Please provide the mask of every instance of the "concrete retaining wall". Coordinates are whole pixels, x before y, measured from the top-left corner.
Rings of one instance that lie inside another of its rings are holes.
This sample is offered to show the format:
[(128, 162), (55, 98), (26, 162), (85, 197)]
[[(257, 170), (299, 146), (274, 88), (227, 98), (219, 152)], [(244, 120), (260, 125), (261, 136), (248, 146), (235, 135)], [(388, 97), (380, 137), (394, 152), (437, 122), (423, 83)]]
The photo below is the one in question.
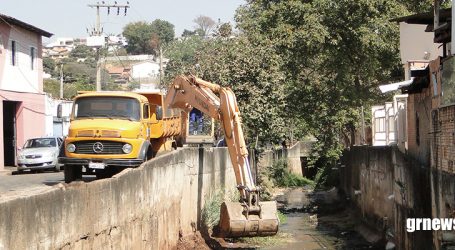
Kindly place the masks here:
[(192, 233), (200, 225), (202, 208), (208, 194), (225, 187), (235, 187), (235, 178), (226, 148), (205, 149), (185, 148), (157, 158), (135, 169), (130, 169), (112, 178), (85, 183), (78, 182), (67, 185), (60, 184), (51, 190), (41, 194), (0, 202), (0, 249), (156, 249), (171, 249), (176, 247), (180, 233), (184, 235)]
[(301, 147), (302, 143), (298, 142), (289, 148), (282, 148), (274, 150), (268, 150), (260, 154), (257, 162), (258, 168), (271, 166), (274, 162), (282, 158), (286, 158), (288, 167), (292, 173), (302, 176), (302, 166), (301, 161), (302, 151)]
[(431, 218), (431, 192), (430, 169), (405, 156), (395, 147), (375, 147), (361, 146), (353, 147), (343, 155), (340, 173), (340, 182), (341, 188), (352, 202), (354, 209), (358, 209), (362, 218), (366, 223), (380, 231), (386, 239), (394, 242), (398, 249), (431, 249), (433, 245), (431, 231), (418, 231), (411, 233), (406, 232), (406, 218)]

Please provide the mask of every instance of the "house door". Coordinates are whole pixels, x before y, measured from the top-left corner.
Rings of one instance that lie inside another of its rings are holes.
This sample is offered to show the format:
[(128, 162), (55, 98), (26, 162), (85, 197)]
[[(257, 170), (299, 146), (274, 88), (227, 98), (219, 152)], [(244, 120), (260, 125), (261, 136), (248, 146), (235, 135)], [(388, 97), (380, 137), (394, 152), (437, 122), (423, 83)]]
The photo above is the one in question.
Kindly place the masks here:
[(3, 129), (4, 161), (4, 166), (15, 166), (16, 150), (16, 114), (18, 102), (12, 101), (3, 101)]

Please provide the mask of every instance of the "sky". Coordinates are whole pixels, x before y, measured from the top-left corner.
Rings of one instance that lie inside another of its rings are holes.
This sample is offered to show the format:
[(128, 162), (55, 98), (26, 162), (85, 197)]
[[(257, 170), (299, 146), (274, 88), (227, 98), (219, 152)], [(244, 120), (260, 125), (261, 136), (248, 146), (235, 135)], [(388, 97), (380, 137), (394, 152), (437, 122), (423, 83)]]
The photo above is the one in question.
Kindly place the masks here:
[[(122, 9), (119, 16), (117, 16), (116, 10), (111, 9), (111, 14), (107, 16), (107, 9), (101, 10), (101, 23), (105, 34), (118, 34), (122, 32), (122, 28), (128, 23), (138, 21), (144, 21), (151, 22), (156, 19), (166, 20), (175, 25), (175, 30), (176, 36), (180, 36), (184, 29), (194, 30), (195, 26), (193, 20), (200, 15), (208, 16), (217, 21), (234, 23), (235, 10), (241, 5), (245, 4), (245, 0), (128, 0), (131, 5), (125, 17)], [(23, 0), (8, 0), (2, 1), (0, 13), (10, 16), (30, 24), (54, 34), (54, 36), (49, 39), (44, 38), (42, 42), (47, 43), (54, 40), (58, 37), (67, 37), (80, 38), (88, 36), (87, 29), (91, 29), (95, 26), (96, 16), (96, 9), (86, 5), (102, 1), (88, 0), (41, 0), (37, 1)], [(127, 0), (116, 0), (118, 4), (126, 4)], [(114, 0), (104, 0), (105, 3), (114, 4)]]

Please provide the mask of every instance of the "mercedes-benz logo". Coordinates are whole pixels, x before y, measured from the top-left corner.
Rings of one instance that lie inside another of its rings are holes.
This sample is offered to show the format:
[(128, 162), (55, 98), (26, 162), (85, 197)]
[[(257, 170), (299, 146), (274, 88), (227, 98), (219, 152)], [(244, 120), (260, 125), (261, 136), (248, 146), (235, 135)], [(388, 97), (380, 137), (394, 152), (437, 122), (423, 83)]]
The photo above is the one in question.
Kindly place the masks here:
[(104, 147), (102, 143), (101, 142), (97, 142), (93, 144), (93, 151), (96, 153), (101, 153), (103, 151), (103, 147)]

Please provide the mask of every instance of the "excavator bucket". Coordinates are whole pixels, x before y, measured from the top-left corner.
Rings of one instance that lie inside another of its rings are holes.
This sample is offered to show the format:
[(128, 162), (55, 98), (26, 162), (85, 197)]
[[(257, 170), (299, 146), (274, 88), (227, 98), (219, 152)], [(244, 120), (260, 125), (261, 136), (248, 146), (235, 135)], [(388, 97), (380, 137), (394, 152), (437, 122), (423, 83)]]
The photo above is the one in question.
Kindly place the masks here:
[(246, 206), (238, 202), (223, 202), (221, 206), (220, 220), (219, 227), (220, 225), (221, 236), (226, 237), (241, 237), (264, 236), (274, 235), (278, 232), (279, 220), (277, 214), (277, 207), (275, 201), (268, 201), (266, 202), (258, 202), (261, 209), (260, 214), (247, 214), (246, 210)]

